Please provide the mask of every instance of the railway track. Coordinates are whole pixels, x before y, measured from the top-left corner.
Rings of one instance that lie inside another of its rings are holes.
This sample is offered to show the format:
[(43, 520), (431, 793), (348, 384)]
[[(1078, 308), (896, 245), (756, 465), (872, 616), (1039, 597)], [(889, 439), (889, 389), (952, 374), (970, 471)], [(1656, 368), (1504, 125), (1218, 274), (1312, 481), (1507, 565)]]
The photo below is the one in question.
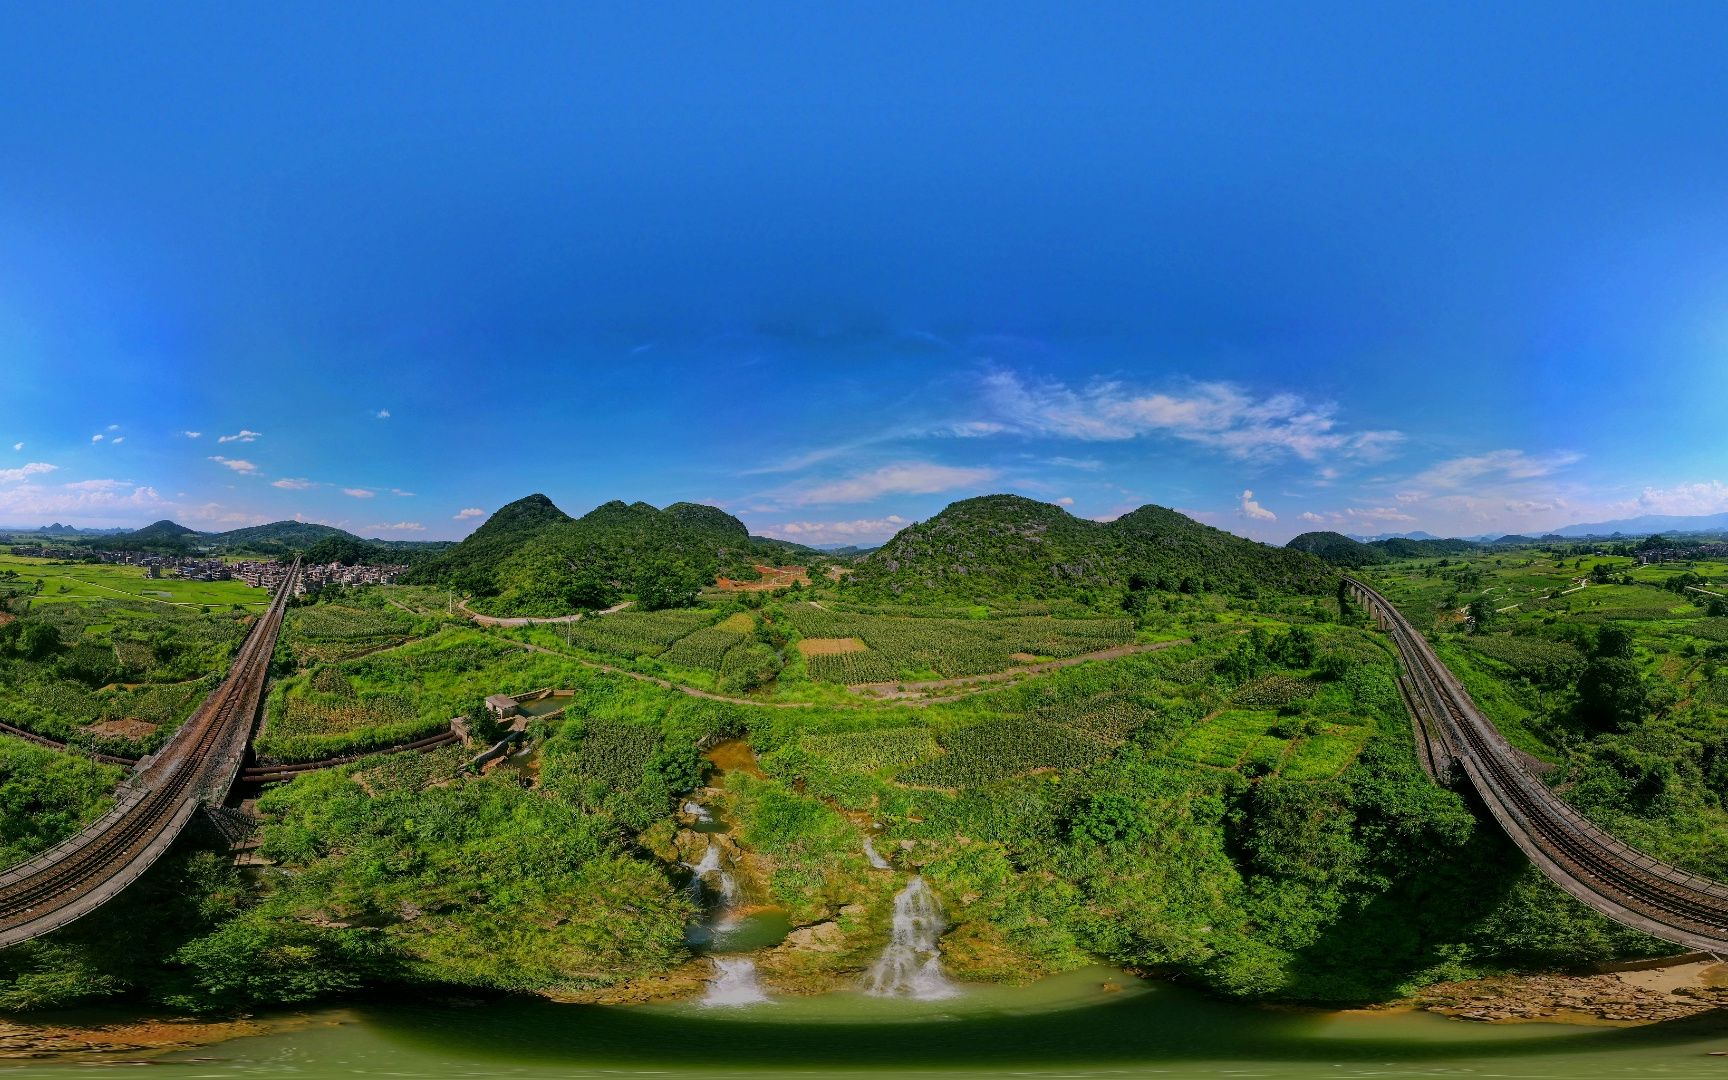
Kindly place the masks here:
[(1711, 953), (1728, 953), (1728, 885), (1688, 873), (1633, 849), (1584, 818), (1527, 769), (1424, 638), (1386, 598), (1359, 579), (1347, 578), (1352, 592), (1391, 636), (1402, 660), (1405, 698), (1415, 712), (1422, 746), (1437, 765), (1454, 764), (1462, 770), (1493, 817), (1533, 862), (1565, 891), (1611, 919), (1671, 942)]
[(263, 691), (286, 603), (298, 573), (298, 563), (265, 613), (253, 626), (224, 680), (158, 754), (139, 763), (138, 770), (122, 788), (115, 808), (77, 835), (0, 875), (0, 949), (45, 934), (94, 910), (138, 878), (168, 848), (203, 801), (222, 799), (238, 771)]

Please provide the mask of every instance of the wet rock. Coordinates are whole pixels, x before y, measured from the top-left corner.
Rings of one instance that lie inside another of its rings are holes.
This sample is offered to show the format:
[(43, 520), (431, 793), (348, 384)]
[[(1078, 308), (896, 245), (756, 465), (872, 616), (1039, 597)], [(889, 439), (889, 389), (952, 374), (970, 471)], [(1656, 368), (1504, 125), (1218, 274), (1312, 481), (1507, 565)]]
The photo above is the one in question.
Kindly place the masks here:
[(826, 921), (793, 930), (784, 941), (783, 948), (799, 951), (829, 953), (842, 951), (846, 945), (846, 934), (836, 922)]

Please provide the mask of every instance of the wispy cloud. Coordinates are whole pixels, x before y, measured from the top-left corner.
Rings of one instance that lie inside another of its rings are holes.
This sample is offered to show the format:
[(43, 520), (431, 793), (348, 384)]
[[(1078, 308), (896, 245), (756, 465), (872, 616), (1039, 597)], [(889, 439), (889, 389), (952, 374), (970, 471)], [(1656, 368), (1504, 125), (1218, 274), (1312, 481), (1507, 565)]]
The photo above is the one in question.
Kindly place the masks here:
[(202, 432), (187, 430), (182, 432), (183, 437), (190, 439), (197, 439), (202, 436)]
[(307, 490), (318, 486), (316, 482), (303, 478), (284, 477), (271, 482), (271, 486), (286, 490)]
[(58, 467), (52, 464), (43, 462), (31, 462), (19, 467), (10, 469), (0, 469), (0, 483), (15, 483), (26, 479), (32, 476), (40, 475), (56, 471)]
[(409, 531), (413, 532), (424, 531), (424, 526), (421, 522), (409, 521), (402, 521), (394, 523), (382, 523), (363, 526), (366, 531), (385, 531), (398, 532)]
[(111, 439), (110, 445), (118, 445), (125, 442), (125, 436), (119, 436)]
[(1077, 390), (1056, 380), (1029, 382), (1013, 372), (995, 371), (983, 377), (983, 403), (1004, 430), (1033, 435), (1089, 441), (1119, 441), (1159, 434), (1212, 447), (1241, 459), (1293, 456), (1308, 461), (1339, 459), (1379, 460), (1404, 437), (1393, 430), (1344, 430), (1331, 403), (1312, 403), (1289, 392), (1259, 398), (1231, 384), (1199, 381), (1179, 391), (1157, 392), (1132, 388), (1119, 381), (1095, 381)]
[(13, 448), (14, 452), (23, 450), (25, 444), (21, 441), (20, 441), (13, 444)]
[(107, 430), (111, 432), (116, 431), (120, 429), (121, 425), (117, 423), (112, 423), (107, 426)]
[(467, 520), (485, 516), (486, 512), (484, 509), (476, 507), (462, 508), (453, 516), (453, 520)]
[(833, 521), (793, 521), (759, 526), (760, 532), (764, 535), (806, 544), (857, 543), (870, 543), (885, 539), (906, 526), (908, 522), (899, 515), (888, 515), (884, 517)]
[(1476, 455), (1458, 457), (1439, 462), (1413, 477), (1409, 484), (1416, 488), (1452, 489), (1485, 481), (1516, 481), (1546, 477), (1582, 459), (1580, 454), (1564, 451), (1533, 455), (1519, 449), (1503, 449)]
[(1277, 517), (1276, 513), (1267, 509), (1254, 499), (1253, 490), (1244, 490), (1239, 497), (1239, 509), (1242, 517), (1253, 520), (1276, 521)]
[(391, 416), (391, 412), (387, 409), (378, 409), (373, 414), (376, 419), (381, 420), (388, 420)]
[(933, 494), (988, 483), (1000, 474), (993, 468), (951, 466), (926, 462), (902, 462), (841, 478), (818, 481), (807, 486), (790, 488), (778, 493), (780, 500), (793, 506), (868, 502), (885, 495), (902, 494)]
[(252, 462), (242, 459), (232, 459), (217, 455), (208, 459), (238, 473), (250, 475), (257, 472), (257, 466)]
[(245, 429), (230, 435), (222, 435), (218, 437), (218, 443), (223, 444), (234, 442), (250, 443), (261, 437), (261, 433)]
[(102, 442), (105, 437), (102, 433), (98, 433), (91, 436), (91, 443), (94, 444)]
[(404, 490), (396, 488), (388, 489), (392, 495), (399, 497), (414, 497), (414, 492)]
[(370, 490), (362, 488), (341, 488), (343, 494), (351, 497), (363, 499), (369, 499), (374, 497), (376, 493)]

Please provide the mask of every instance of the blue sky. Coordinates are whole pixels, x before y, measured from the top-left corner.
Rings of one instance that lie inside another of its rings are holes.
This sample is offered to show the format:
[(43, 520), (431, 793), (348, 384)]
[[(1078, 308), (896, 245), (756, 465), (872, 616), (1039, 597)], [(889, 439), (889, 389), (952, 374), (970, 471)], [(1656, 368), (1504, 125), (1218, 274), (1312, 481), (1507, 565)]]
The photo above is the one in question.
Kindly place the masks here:
[(0, 524), (136, 525), (167, 516), (206, 530), (295, 516), (398, 539), (461, 537), (503, 502), (540, 490), (575, 514), (609, 499), (716, 502), (762, 533), (815, 542), (875, 542), (959, 497), (1013, 490), (1103, 518), (1152, 501), (1264, 540), (1314, 528), (1459, 534), (1538, 529), (1631, 514), (1728, 511), (1728, 92), (1718, 48), (1728, 24), (1721, 5), (956, 5), (11, 5), (0, 24)]

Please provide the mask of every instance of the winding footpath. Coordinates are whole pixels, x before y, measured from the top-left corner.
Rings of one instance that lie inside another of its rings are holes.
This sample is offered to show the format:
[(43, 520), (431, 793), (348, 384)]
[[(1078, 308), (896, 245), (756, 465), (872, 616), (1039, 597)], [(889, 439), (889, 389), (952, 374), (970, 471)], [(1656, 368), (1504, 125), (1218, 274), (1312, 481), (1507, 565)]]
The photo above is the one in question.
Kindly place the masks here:
[(1358, 578), (1345, 577), (1349, 590), (1392, 638), (1401, 659), (1400, 683), (1417, 725), (1418, 747), (1431, 774), (1442, 778), (1460, 769), (1497, 823), (1542, 872), (1566, 892), (1608, 918), (1661, 939), (1713, 954), (1728, 954), (1728, 885), (1688, 873), (1631, 848), (1583, 817), (1535, 775), (1475, 704), (1461, 683), (1439, 659), (1427, 641), (1389, 600)]

